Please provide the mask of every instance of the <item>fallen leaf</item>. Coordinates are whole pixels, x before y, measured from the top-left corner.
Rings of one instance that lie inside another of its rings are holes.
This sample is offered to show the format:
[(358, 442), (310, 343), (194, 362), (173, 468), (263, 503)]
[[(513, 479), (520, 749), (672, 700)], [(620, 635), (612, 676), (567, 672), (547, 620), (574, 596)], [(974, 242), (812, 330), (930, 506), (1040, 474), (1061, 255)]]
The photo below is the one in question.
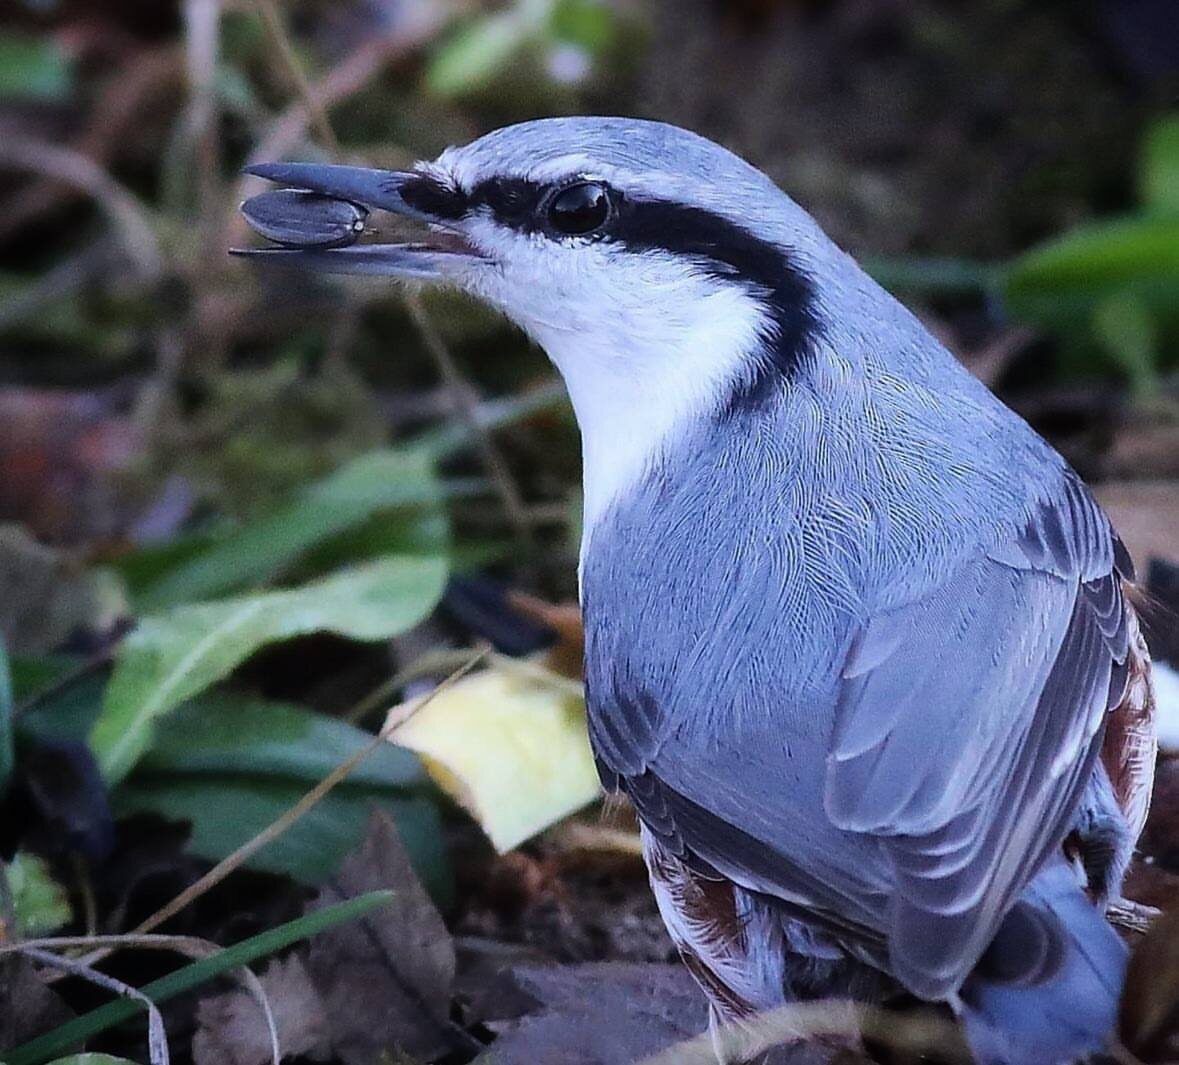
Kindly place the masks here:
[(548, 668), (572, 679), (580, 680), (583, 675), (584, 641), (584, 627), (580, 606), (575, 602), (565, 602), (554, 604), (515, 589), (508, 596), (508, 603), (520, 614), (551, 629), (556, 634), (556, 641), (547, 653), (545, 661)]
[(1179, 758), (1163, 755), (1156, 768), (1151, 808), (1139, 846), (1142, 852), (1164, 869), (1179, 871)]
[(34, 655), (53, 651), (80, 634), (103, 633), (114, 626), (124, 606), (116, 591), (84, 569), (69, 555), (38, 543), (21, 526), (0, 523), (0, 586), (5, 590), (0, 606), (0, 635), (11, 654)]
[(316, 909), (377, 889), (392, 889), (394, 896), (391, 904), (361, 919), (318, 936), (312, 941), (306, 966), (328, 1016), (330, 1053), (348, 1065), (372, 1065), (394, 1049), (417, 1059), (429, 1060), (457, 1049), (470, 1050), (476, 1041), (448, 1019), (456, 964), (453, 943), (443, 921), (413, 871), (391, 818), (374, 812), (366, 839), (312, 905)]
[(1169, 871), (1152, 862), (1137, 859), (1131, 863), (1122, 886), (1122, 894), (1125, 899), (1144, 906), (1166, 911), (1179, 909), (1179, 875)]
[[(519, 671), (499, 666), (468, 676), (434, 697), (391, 734), (391, 741), (418, 752), (434, 780), (473, 815), (501, 854), (599, 797), (600, 784), (587, 738), (583, 697), (563, 685), (562, 680), (530, 675), (526, 662)], [(405, 713), (400, 707), (390, 713)]]
[[(268, 1029), (258, 1003), (246, 990), (239, 989), (202, 1000), (197, 1011), (197, 1028), (192, 1045), (194, 1065), (263, 1065), (272, 1059)], [(259, 979), (274, 1018), (280, 1048), (284, 1057), (301, 1056), (317, 1061), (328, 1060), (329, 1021), (318, 991), (312, 982), (301, 958), (293, 956), (272, 962)]]
[(17, 955), (0, 956), (0, 1054), (69, 1020), (74, 1015), (54, 991), (43, 983), (28, 960)]
[(1160, 916), (1131, 955), (1121, 1001), (1118, 1026), (1120, 1038), (1126, 1049), (1147, 1065), (1175, 1061), (1179, 1053), (1179, 954), (1179, 912)]
[(537, 1002), (537, 1011), (512, 1024), (477, 1061), (478, 1065), (613, 1065), (626, 1065), (703, 1031), (707, 1024), (706, 1000), (688, 972), (679, 965), (592, 963), (572, 966), (521, 966), (511, 969), (511, 979)]
[(142, 435), (129, 418), (119, 413), (111, 395), (94, 392), (7, 387), (0, 396), (0, 519), (18, 519), (30, 527), (37, 539), (56, 544), (81, 544), (118, 537), (131, 522), (139, 505), (128, 473), (142, 451)]

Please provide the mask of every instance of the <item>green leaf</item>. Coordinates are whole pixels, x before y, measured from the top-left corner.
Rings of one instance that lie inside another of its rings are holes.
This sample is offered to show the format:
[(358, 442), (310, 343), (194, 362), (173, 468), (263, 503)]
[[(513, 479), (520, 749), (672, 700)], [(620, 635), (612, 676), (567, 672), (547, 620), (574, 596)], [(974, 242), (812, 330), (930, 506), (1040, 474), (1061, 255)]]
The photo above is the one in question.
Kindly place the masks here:
[(616, 19), (614, 12), (601, 0), (558, 0), (552, 13), (551, 30), (553, 36), (559, 40), (575, 44), (594, 54), (599, 54), (611, 45), (615, 37)]
[(993, 290), (1002, 277), (1000, 270), (995, 266), (962, 259), (899, 255), (888, 257), (868, 257), (863, 260), (863, 267), (877, 282), (894, 293), (907, 293), (939, 297), (986, 294)]
[(15, 766), (15, 757), (13, 733), (14, 705), (12, 676), (5, 641), (0, 637), (0, 796), (3, 795)]
[(537, 37), (542, 27), (541, 19), (549, 14), (550, 2), (538, 4), (527, 0), (511, 9), (482, 16), (468, 23), (440, 46), (429, 61), (426, 73), (426, 86), (432, 94), (444, 98), (457, 96), (482, 87), (492, 81), (529, 42)]
[[(114, 806), (119, 814), (147, 812), (192, 824), (191, 851), (212, 860), (221, 860), (274, 821), (345, 759), (371, 745), (372, 735), (341, 721), (298, 707), (229, 693), (208, 693), (184, 705), (160, 723), (153, 747), (115, 793)], [(429, 790), (428, 778), (415, 755), (389, 744), (380, 744), (329, 795), (250, 861), (253, 868), (286, 874), (306, 883), (318, 883), (334, 873), (345, 854), (362, 839), (370, 810), (375, 804), (391, 811), (421, 876), (436, 890), (445, 891), (450, 879), (437, 811), (432, 802), (414, 793)]]
[[(568, 396), (562, 384), (555, 380), (550, 384), (515, 395), (488, 400), (481, 403), (476, 411), (479, 424), (493, 430), (516, 424), (538, 414), (560, 409), (568, 410)], [(475, 437), (470, 427), (464, 419), (451, 419), (441, 426), (420, 433), (414, 439), (413, 446), (422, 450), (438, 461), (452, 456), (475, 442)]]
[(1170, 214), (1179, 214), (1179, 115), (1169, 115), (1155, 122), (1149, 131), (1144, 144), (1140, 175), (1141, 195), (1144, 206), (1147, 210)]
[[(210, 528), (184, 534), (163, 542), (146, 544), (114, 560), (110, 564), (120, 577), (134, 606), (141, 611), (147, 612), (151, 589), (174, 571), (189, 564), (192, 560), (207, 551), (237, 529), (226, 523), (225, 527), (215, 525)], [(160, 602), (161, 606), (174, 605), (170, 602)], [(154, 603), (149, 609), (157, 609)]]
[[(255, 777), (276, 777), (313, 786), (345, 760), (371, 744), (373, 735), (348, 723), (296, 705), (264, 700), (232, 692), (209, 692), (181, 706), (160, 723), (152, 746), (137, 767), (136, 778), (143, 773), (175, 778), (185, 775), (240, 775)], [(427, 778), (417, 758), (392, 744), (382, 744), (364, 759), (347, 778), (347, 784), (402, 789), (423, 787)]]
[(72, 66), (66, 54), (53, 37), (13, 34), (4, 34), (0, 39), (0, 98), (27, 98), (62, 99), (68, 95), (72, 87)]
[[(264, 583), (314, 546), (370, 519), (377, 512), (396, 508), (427, 507), (439, 512), (444, 495), (431, 459), (423, 450), (385, 449), (364, 454), (305, 491), (294, 503), (278, 512), (243, 527), (175, 566), (137, 596), (137, 605), (144, 610), (210, 598), (247, 585)], [(445, 537), (437, 546), (438, 554), (446, 550)]]
[(1142, 398), (1155, 394), (1158, 388), (1159, 356), (1159, 340), (1157, 322), (1143, 302), (1131, 294), (1114, 294), (1102, 301), (1095, 309), (1092, 316), (1094, 332), (1105, 350), (1128, 377), (1135, 395)]
[(311, 548), (303, 558), (301, 566), (313, 572), (327, 572), (372, 558), (388, 555), (435, 556), (449, 552), (453, 557), (456, 549), (450, 542), (449, 518), (444, 511), (430, 509), (399, 514), (393, 522), (384, 514), (380, 514)]
[[(307, 915), (262, 933), (143, 986), (142, 991), (158, 1005), (226, 973), (342, 923), (362, 916), (392, 899), (392, 892), (381, 891), (371, 893)], [(137, 1015), (145, 1009), (138, 1000), (120, 998), (65, 1023), (45, 1035), (5, 1052), (4, 1065), (40, 1065), (62, 1051)]]
[(68, 923), (72, 913), (65, 890), (51, 877), (47, 864), (41, 859), (25, 853), (17, 853), (10, 864), (0, 868), (0, 875), (7, 875), (9, 890), (12, 896), (18, 932), (23, 937), (39, 936), (55, 931)]
[(22, 702), (34, 696), (39, 692), (58, 683), (80, 664), (80, 659), (65, 654), (51, 654), (47, 655), (14, 655), (9, 660), (14, 697), (17, 702)]
[[(433, 802), (423, 797), (392, 798), (390, 788), (343, 784), (338, 786), (280, 836), (256, 853), (247, 864), (252, 868), (287, 875), (305, 884), (318, 884), (335, 873), (346, 854), (360, 843), (373, 807), (384, 809), (393, 817), (417, 871), (432, 892), (445, 894), (449, 885), (449, 870), (439, 814)], [(221, 860), (268, 826), (302, 798), (310, 786), (303, 782), (213, 774), (175, 776), (136, 773), (115, 790), (113, 803), (116, 814), (153, 813), (170, 820), (189, 822), (193, 828), (188, 847), (192, 853), (214, 861)]]
[(448, 568), (444, 558), (389, 557), (305, 586), (177, 608), (160, 615), (144, 618), (122, 643), (100, 716), (89, 739), (103, 773), (111, 783), (121, 780), (149, 746), (155, 720), (217, 682), (265, 644), (317, 631), (328, 631), (358, 640), (381, 640), (403, 632), (426, 616), (441, 596)]
[[(22, 713), (16, 723), (17, 736), (85, 742), (100, 714), (106, 683), (106, 674), (100, 671), (86, 674), (56, 689)], [(14, 675), (19, 679), (21, 671), (14, 670)]]
[(1096, 306), (1112, 294), (1130, 294), (1141, 300), (1152, 312), (1173, 320), (1179, 315), (1179, 218), (1152, 216), (1088, 224), (1021, 256), (1009, 267), (1004, 284), (1004, 296), (1011, 314), (1035, 324), (1055, 328), (1075, 328), (1078, 321), (1085, 322)]

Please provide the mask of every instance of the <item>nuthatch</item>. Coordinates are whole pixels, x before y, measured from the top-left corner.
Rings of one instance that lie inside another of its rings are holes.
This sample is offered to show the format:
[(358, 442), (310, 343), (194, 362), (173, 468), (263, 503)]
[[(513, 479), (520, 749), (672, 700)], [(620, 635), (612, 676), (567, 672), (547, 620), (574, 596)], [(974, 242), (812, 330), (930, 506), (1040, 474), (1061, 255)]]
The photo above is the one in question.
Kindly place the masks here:
[[(739, 1020), (790, 1000), (842, 995), (881, 1003), (903, 996), (949, 1005), (981, 1062), (1035, 1065), (1068, 1061), (1107, 1042), (1123, 977), (1126, 949), (1104, 918), (1146, 814), (1154, 755), (1149, 661), (1127, 593), (1132, 562), (1087, 489), (1056, 451), (973, 377), (762, 173), (708, 140), (660, 123), (589, 117), (542, 120), (500, 130), (405, 173), (311, 164), (265, 164), (250, 172), (293, 188), (256, 212), (287, 247), (251, 252), (306, 268), (426, 280), (457, 286), (502, 310), (545, 350), (565, 379), (583, 438), (585, 517), (580, 570), (590, 736), (604, 784), (630, 797), (639, 814), (652, 886), (667, 928), (720, 1020)], [(367, 210), (417, 218), (430, 232), (420, 245), (351, 244)]]

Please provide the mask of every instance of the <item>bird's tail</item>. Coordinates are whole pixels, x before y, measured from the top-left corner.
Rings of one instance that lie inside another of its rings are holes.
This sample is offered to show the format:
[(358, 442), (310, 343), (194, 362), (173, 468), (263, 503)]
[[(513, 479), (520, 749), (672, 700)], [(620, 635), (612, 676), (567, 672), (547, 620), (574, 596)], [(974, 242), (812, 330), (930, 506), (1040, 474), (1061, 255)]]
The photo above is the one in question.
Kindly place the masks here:
[(1113, 1033), (1128, 951), (1099, 909), (1085, 896), (1074, 873), (1062, 858), (1045, 867), (1005, 919), (995, 939), (960, 991), (966, 1034), (979, 1065), (1065, 1065), (1106, 1047)]

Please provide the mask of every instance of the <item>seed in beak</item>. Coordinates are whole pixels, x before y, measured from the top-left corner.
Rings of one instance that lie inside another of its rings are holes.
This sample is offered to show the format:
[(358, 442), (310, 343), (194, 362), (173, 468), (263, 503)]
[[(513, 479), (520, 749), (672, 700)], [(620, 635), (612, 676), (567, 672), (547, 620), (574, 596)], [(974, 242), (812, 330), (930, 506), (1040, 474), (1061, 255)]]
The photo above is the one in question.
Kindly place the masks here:
[(246, 200), (239, 208), (251, 228), (270, 241), (292, 248), (325, 249), (346, 247), (356, 242), (364, 230), (369, 211), (352, 202), (300, 189), (283, 188), (268, 191)]

